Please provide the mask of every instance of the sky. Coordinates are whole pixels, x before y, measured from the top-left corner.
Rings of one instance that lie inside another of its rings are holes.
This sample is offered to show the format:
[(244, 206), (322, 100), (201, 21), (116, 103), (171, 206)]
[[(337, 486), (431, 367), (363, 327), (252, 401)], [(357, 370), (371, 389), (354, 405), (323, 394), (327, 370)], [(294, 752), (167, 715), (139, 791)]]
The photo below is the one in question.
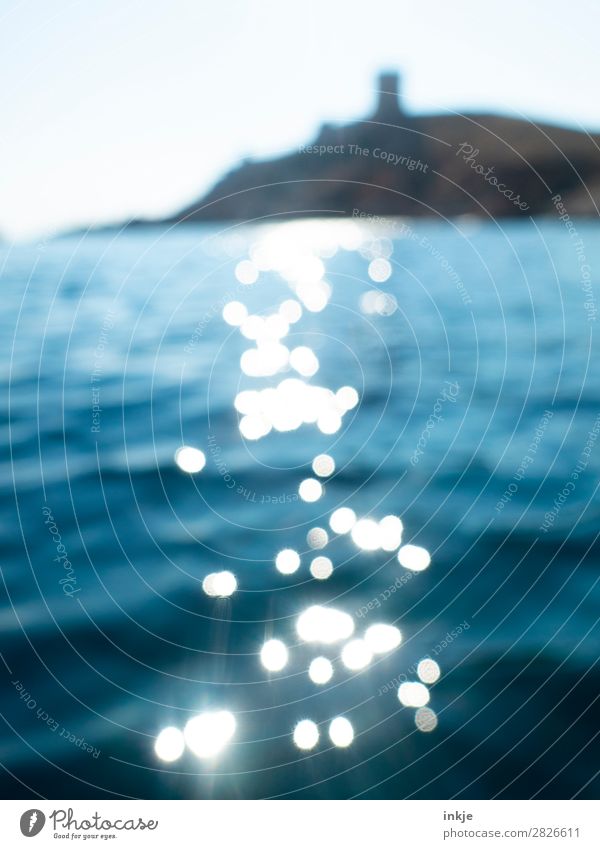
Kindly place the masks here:
[(476, 0), (412, 0), (135, 0), (0, 0), (0, 234), (9, 239), (46, 238), (66, 228), (169, 213), (197, 198), (242, 157), (266, 157), (308, 143), (323, 120), (345, 122), (364, 116), (373, 106), (377, 71), (394, 68), (403, 74), (405, 108), (416, 113), (448, 110), (500, 112), (600, 131), (600, 50), (596, 47), (600, 25), (600, 4), (595, 0)]

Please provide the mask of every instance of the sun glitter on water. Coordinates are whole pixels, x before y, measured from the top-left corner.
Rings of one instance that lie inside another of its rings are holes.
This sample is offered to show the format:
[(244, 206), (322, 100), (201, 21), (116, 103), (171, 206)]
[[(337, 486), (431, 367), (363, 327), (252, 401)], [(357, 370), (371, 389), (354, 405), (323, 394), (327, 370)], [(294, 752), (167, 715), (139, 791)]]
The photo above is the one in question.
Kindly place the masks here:
[[(389, 239), (370, 239), (355, 222), (336, 223), (298, 222), (267, 229), (246, 255), (236, 262), (233, 271), (240, 299), (230, 300), (222, 307), (222, 317), (231, 334), (245, 343), (239, 362), (244, 385), (233, 399), (241, 439), (255, 443), (275, 433), (285, 434), (307, 427), (316, 428), (320, 439), (336, 440), (344, 436), (347, 423), (360, 412), (361, 395), (356, 387), (341, 381), (334, 387), (326, 386), (326, 347), (316, 349), (302, 337), (303, 318), (322, 313), (333, 304), (334, 286), (326, 276), (326, 260), (340, 250), (359, 251), (365, 262), (366, 290), (357, 302), (357, 312), (372, 321), (391, 317), (399, 307), (395, 296), (388, 290), (394, 282), (393, 245)], [(330, 710), (328, 722), (290, 714), (290, 736), (295, 749), (307, 756), (318, 747), (352, 748), (360, 721), (358, 714), (350, 719), (328, 690), (339, 678), (363, 676), (381, 660), (403, 647), (403, 634), (394, 622), (374, 622), (362, 629), (342, 603), (314, 603), (296, 613), (294, 640), (267, 622), (268, 639), (255, 648), (258, 665), (271, 686), (279, 679), (299, 673), (328, 700)], [(312, 506), (325, 505), (317, 522), (308, 520), (303, 540), (283, 540), (271, 563), (280, 579), (303, 580), (325, 589), (340, 567), (331, 549), (332, 542), (346, 539), (366, 566), (391, 553), (394, 567), (415, 574), (428, 569), (432, 557), (424, 547), (402, 542), (405, 531), (400, 515), (363, 515), (352, 506), (352, 498), (339, 499), (337, 480), (346, 470), (332, 440), (326, 451), (305, 459), (306, 467), (296, 480), (299, 522)], [(224, 753), (239, 732), (236, 717), (228, 708), (196, 713), (180, 728), (170, 724), (159, 732), (154, 743), (156, 757), (165, 764), (174, 763), (188, 752), (199, 759), (213, 759)], [(416, 666), (417, 680), (400, 683), (395, 695), (402, 706), (414, 710), (414, 728), (425, 733), (434, 731), (439, 718), (430, 705), (430, 688), (442, 675), (437, 662), (425, 657)], [(205, 573), (201, 588), (213, 605), (235, 603), (239, 577), (226, 569)], [(268, 274), (275, 275), (290, 291), (275, 308), (258, 314), (244, 302)], [(185, 444), (175, 451), (175, 465), (192, 476), (203, 471), (207, 460), (201, 449)]]

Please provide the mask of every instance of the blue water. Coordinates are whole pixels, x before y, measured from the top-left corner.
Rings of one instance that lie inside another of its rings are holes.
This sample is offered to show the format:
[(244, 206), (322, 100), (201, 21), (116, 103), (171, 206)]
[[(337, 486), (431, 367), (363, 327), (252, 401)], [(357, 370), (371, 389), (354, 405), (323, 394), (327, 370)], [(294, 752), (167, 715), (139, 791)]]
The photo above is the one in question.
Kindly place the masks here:
[[(361, 232), (362, 248), (341, 236), (340, 223), (322, 221), (311, 229), (186, 227), (75, 236), (1, 249), (2, 309), (3, 453), (0, 480), (2, 555), (2, 788), (6, 796), (59, 798), (140, 797), (507, 798), (597, 796), (598, 552), (600, 448), (594, 443), (600, 399), (593, 274), (600, 266), (600, 233), (595, 223), (577, 222), (582, 249), (559, 222), (421, 224)], [(295, 250), (320, 252), (332, 296), (324, 311), (305, 312), (283, 343), (312, 347), (321, 366), (310, 382), (333, 389), (354, 385), (361, 399), (332, 436), (311, 424), (249, 442), (242, 438), (233, 401), (241, 389), (274, 386), (290, 374), (253, 379), (240, 371), (240, 355), (253, 344), (221, 319), (222, 304), (234, 297), (265, 316), (295, 294), (278, 270), (263, 270), (253, 286), (238, 285), (233, 270), (266, 234)], [(318, 650), (299, 642), (294, 628), (298, 614), (312, 603), (331, 604), (354, 615), (358, 634), (375, 621), (395, 623), (403, 633), (403, 645), (356, 673), (343, 670), (337, 646)], [(361, 551), (348, 536), (334, 537), (323, 551), (309, 552), (305, 534), (343, 503), (361, 516), (401, 515), (405, 541), (429, 549), (432, 565), (389, 593), (403, 570), (393, 553)], [(238, 718), (235, 738), (219, 757), (205, 763), (187, 754), (173, 764), (159, 762), (153, 750), (156, 733), (210, 707), (228, 708)], [(443, 672), (430, 694), (439, 725), (423, 734), (395, 695), (398, 684), (423, 656), (435, 657)], [(360, 297), (374, 285), (367, 275), (370, 257), (391, 251), (392, 277), (376, 287), (398, 301), (393, 315), (363, 314)], [(300, 501), (297, 488), (319, 452), (333, 455), (337, 468), (317, 503)], [(290, 663), (283, 673), (266, 673), (256, 654), (266, 637), (282, 638), (290, 648)], [(230, 600), (211, 600), (200, 587), (207, 573), (223, 568), (235, 572), (239, 589)], [(351, 719), (357, 737), (348, 749), (331, 748), (326, 723), (340, 713)], [(312, 752), (298, 752), (290, 736), (298, 719), (318, 722), (322, 740)], [(208, 463), (198, 475), (184, 474), (173, 460), (182, 443), (204, 450)], [(315, 687), (305, 674), (310, 659), (321, 652), (334, 659), (335, 675), (325, 687)], [(301, 568), (285, 577), (274, 568), (275, 554), (288, 546), (302, 553)], [(336, 567), (330, 580), (315, 581), (307, 569), (313, 554), (328, 555)], [(583, 264), (592, 268), (592, 292), (583, 288)]]

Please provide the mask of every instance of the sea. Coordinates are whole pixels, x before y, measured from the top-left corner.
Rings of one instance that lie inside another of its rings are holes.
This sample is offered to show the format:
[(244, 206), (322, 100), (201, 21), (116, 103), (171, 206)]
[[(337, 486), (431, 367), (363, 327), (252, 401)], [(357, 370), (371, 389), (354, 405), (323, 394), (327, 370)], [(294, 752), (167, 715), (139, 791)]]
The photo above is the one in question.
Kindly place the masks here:
[[(312, 219), (275, 223), (156, 226), (82, 232), (0, 247), (2, 404), (0, 641), (2, 793), (9, 798), (295, 798), (490, 799), (598, 797), (600, 380), (596, 299), (600, 297), (600, 229), (588, 220), (483, 221), (467, 218), (452, 221)], [(325, 658), (326, 682), (315, 682), (308, 669), (315, 658)]]

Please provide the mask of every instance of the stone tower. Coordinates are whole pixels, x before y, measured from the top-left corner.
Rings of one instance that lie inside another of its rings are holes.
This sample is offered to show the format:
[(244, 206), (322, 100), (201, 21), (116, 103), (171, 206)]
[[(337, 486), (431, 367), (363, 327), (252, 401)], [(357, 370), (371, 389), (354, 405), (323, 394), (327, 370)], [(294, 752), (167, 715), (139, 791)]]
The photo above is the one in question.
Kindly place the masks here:
[(382, 72), (379, 76), (377, 86), (378, 91), (376, 108), (371, 119), (384, 123), (396, 123), (403, 115), (403, 111), (400, 104), (400, 75), (396, 72)]

